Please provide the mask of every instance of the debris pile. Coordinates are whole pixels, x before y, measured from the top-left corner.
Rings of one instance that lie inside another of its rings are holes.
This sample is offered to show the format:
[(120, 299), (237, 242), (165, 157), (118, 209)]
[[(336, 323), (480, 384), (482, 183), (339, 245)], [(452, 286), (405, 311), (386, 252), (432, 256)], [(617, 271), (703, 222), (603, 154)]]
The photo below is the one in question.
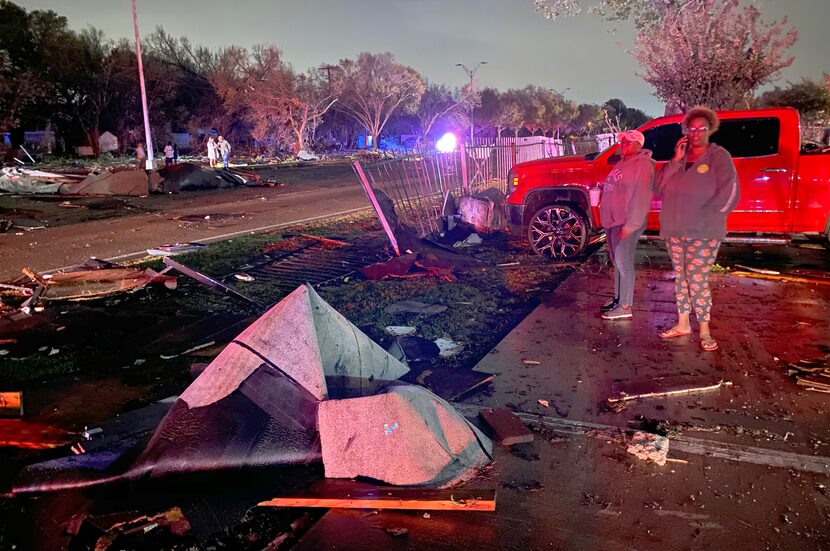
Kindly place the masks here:
[(69, 270), (52, 274), (40, 274), (28, 267), (22, 270), (24, 275), (12, 281), (0, 284), (0, 304), (3, 310), (11, 310), (27, 315), (42, 308), (41, 302), (68, 300), (72, 301), (98, 299), (125, 292), (133, 292), (149, 284), (161, 283), (171, 290), (177, 287), (177, 278), (149, 269), (141, 270), (136, 268), (126, 267), (95, 259), (89, 259), (83, 264)]
[(175, 401), (135, 460), (135, 442), (121, 442), (114, 446), (30, 466), (17, 480), (13, 493), (30, 494), (180, 473), (323, 463), (328, 477), (365, 476), (395, 484), (445, 485), (465, 478), (492, 459), (492, 443), (446, 402), (424, 388), (396, 381), (409, 371), (319, 297), (310, 285), (298, 288), (237, 336)]
[(799, 360), (798, 362), (788, 364), (788, 375), (795, 378), (797, 385), (805, 387), (809, 391), (825, 393), (830, 394), (830, 364), (826, 355), (824, 358), (811, 360)]

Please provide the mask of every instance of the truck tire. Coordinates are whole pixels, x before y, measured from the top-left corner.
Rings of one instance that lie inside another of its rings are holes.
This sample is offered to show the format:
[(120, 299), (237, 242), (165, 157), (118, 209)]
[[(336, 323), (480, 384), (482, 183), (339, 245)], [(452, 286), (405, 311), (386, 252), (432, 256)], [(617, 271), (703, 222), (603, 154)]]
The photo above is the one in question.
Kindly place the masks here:
[(565, 203), (555, 203), (544, 206), (535, 212), (529, 221), (527, 232), (528, 241), (534, 253), (555, 260), (565, 260), (574, 258), (582, 253), (587, 243), (587, 223), (584, 214), (573, 205)]

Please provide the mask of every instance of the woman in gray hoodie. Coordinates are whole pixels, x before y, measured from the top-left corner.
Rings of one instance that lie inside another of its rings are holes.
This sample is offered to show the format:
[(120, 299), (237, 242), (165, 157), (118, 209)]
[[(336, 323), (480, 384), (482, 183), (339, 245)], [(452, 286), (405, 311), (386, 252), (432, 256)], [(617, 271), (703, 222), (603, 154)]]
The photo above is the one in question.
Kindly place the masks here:
[(616, 164), (604, 182), (599, 210), (601, 224), (606, 230), (606, 238), (609, 254), (614, 267), (614, 298), (601, 308), (601, 318), (608, 320), (628, 319), (632, 317), (632, 312), (635, 278), (635, 252), (637, 243), (645, 228), (651, 200), (655, 163), (651, 158), (651, 151), (643, 150), (644, 135), (636, 130), (629, 130), (617, 134), (622, 159)]
[(719, 246), (726, 233), (726, 216), (733, 210), (739, 199), (739, 188), (736, 170), (730, 154), (722, 147), (709, 142), (709, 137), (719, 128), (719, 120), (713, 111), (704, 107), (695, 107), (685, 115), (682, 125), (685, 134), (676, 145), (674, 159), (657, 174), (655, 181), (655, 194), (662, 196), (662, 209), (660, 215), (660, 236), (665, 239), (674, 269), (676, 298), (679, 319), (676, 325), (660, 334), (660, 338), (672, 338), (691, 334), (690, 313), (694, 309), (700, 328), (701, 347), (708, 351), (716, 350), (718, 345), (711, 335), (709, 326), (712, 299), (708, 279), (709, 272), (716, 259)]

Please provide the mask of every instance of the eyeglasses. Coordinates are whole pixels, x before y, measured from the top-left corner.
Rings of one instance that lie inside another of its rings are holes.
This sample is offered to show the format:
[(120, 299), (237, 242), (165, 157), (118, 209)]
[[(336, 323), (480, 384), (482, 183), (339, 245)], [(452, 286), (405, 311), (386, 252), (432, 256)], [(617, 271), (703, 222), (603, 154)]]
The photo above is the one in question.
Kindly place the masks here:
[(687, 132), (689, 133), (706, 132), (710, 129), (709, 128), (705, 126), (700, 126), (702, 127), (687, 127)]

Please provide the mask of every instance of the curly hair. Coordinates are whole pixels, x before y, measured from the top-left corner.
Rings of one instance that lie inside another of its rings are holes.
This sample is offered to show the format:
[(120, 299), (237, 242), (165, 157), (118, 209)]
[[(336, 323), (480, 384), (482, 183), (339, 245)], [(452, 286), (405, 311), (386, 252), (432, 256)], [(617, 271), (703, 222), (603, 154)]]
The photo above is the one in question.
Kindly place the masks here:
[(698, 118), (702, 118), (706, 120), (709, 126), (709, 134), (713, 133), (718, 130), (720, 123), (719, 119), (714, 111), (704, 106), (695, 106), (686, 113), (681, 124), (684, 132), (685, 132), (691, 120)]

